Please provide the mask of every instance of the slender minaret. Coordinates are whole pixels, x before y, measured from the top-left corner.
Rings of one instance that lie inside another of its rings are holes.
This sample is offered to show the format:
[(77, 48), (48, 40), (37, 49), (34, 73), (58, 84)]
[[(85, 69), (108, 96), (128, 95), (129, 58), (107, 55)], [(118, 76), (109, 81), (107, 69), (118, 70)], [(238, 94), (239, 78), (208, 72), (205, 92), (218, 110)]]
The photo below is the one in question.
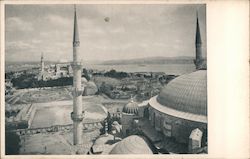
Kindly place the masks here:
[(43, 52), (41, 55), (41, 73), (45, 72), (44, 71), (44, 61)]
[(81, 86), (81, 78), (82, 64), (80, 60), (79, 53), (79, 48), (80, 44), (79, 37), (77, 21), (76, 8), (74, 8), (74, 22), (73, 41), (73, 61), (71, 65), (73, 70), (73, 92), (72, 90), (73, 98), (73, 111), (71, 114), (71, 118), (73, 121), (73, 143), (74, 145), (78, 145), (82, 144), (82, 133), (83, 127), (82, 122), (84, 115), (83, 111), (82, 110), (82, 95), (83, 89)]
[(200, 32), (200, 30), (198, 16), (198, 12), (196, 12), (196, 18), (197, 18), (196, 22), (197, 20), (196, 25), (196, 32), (195, 39), (196, 55), (196, 60), (195, 58), (194, 62), (196, 66), (196, 69), (201, 69), (201, 68), (203, 64), (203, 60), (204, 62), (202, 55), (202, 42)]

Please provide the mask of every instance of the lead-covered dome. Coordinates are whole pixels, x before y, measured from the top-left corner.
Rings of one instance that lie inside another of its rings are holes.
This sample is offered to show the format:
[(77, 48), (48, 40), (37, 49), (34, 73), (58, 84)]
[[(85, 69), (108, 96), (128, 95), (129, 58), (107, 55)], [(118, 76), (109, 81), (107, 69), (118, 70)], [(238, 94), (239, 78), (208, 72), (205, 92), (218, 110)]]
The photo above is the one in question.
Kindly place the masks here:
[(153, 154), (153, 152), (150, 147), (147, 140), (144, 137), (136, 135), (132, 135), (124, 139), (115, 145), (115, 147), (111, 150), (110, 154)]
[(180, 76), (174, 79), (165, 86), (160, 93), (157, 98), (157, 100), (160, 104), (170, 108), (178, 110), (183, 112), (187, 112), (195, 114), (203, 115), (207, 116), (207, 71), (205, 70), (200, 70), (198, 71)]
[(132, 100), (130, 102), (124, 106), (122, 111), (123, 113), (132, 114), (138, 114), (138, 104)]

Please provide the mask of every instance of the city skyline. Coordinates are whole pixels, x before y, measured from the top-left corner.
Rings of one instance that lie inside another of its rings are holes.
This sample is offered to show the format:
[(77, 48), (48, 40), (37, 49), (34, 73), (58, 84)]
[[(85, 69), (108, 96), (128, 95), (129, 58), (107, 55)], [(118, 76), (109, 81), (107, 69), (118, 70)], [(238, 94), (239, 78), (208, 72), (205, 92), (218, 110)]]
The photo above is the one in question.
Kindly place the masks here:
[[(77, 5), (80, 32), (81, 50), (80, 48), (81, 58), (85, 61), (91, 61), (95, 60), (99, 61), (123, 59), (127, 59), (151, 57), (160, 56), (164, 57), (185, 56), (193, 56), (195, 49), (194, 43), (196, 24), (196, 12), (198, 12), (200, 23), (201, 34), (204, 50), (206, 50), (206, 29), (205, 25), (206, 15), (205, 5)], [(72, 17), (73, 5), (6, 5), (5, 16), (6, 37), (5, 52), (6, 61), (27, 61), (27, 57), (32, 61), (39, 61), (41, 57), (41, 53), (44, 53), (45, 60), (52, 61), (72, 61), (72, 42), (73, 22)]]

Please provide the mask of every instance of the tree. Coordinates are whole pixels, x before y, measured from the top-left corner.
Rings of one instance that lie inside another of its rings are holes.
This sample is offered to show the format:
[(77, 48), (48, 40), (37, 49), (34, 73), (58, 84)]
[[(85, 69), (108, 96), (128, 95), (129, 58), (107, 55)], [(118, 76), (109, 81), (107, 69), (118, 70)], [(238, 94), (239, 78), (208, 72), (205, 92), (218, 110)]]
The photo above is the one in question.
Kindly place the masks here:
[(84, 68), (83, 71), (83, 78), (84, 76), (87, 80), (88, 82), (90, 79), (90, 77), (88, 73), (87, 69)]
[(19, 154), (20, 144), (20, 138), (16, 133), (12, 132), (7, 132), (6, 130), (5, 135), (5, 151), (6, 155), (14, 155)]

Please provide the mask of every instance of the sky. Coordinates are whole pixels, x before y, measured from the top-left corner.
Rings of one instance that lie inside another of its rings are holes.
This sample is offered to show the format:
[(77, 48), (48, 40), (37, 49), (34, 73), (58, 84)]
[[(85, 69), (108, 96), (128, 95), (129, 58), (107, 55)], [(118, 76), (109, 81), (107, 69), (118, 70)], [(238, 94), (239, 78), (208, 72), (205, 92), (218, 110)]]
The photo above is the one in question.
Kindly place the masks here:
[[(206, 6), (201, 4), (196, 5), (187, 4), (183, 5), (177, 4), (127, 4), (123, 5), (113, 4), (76, 4), (80, 41), (80, 55), (83, 61), (87, 61), (98, 60), (96, 61), (123, 59), (128, 59), (161, 56), (163, 57), (184, 56), (195, 56), (195, 43), (196, 17), (198, 11), (203, 48), (206, 53)], [(45, 60), (52, 61), (71, 61), (73, 52), (72, 44), (73, 36), (73, 28), (74, 6), (69, 4), (59, 5), (38, 5), (5, 5), (5, 55), (6, 61), (40, 61), (42, 51)], [(109, 17), (109, 21), (105, 21), (105, 17)]]

